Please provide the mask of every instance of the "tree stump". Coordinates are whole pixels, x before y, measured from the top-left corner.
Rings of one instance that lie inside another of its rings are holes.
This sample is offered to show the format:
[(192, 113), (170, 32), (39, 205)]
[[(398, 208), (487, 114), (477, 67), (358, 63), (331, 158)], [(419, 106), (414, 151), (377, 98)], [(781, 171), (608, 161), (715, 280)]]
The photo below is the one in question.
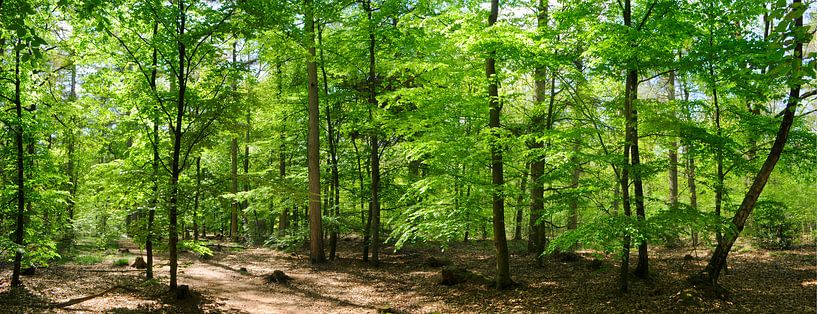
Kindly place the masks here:
[(263, 277), (267, 283), (286, 283), (293, 278), (289, 277), (291, 276), (286, 275), (283, 271), (279, 270), (272, 271), (274, 272)]
[(147, 264), (144, 259), (140, 256), (138, 258), (137, 256), (135, 260), (131, 265), (131, 267), (133, 267), (137, 269), (145, 269), (147, 268)]
[(181, 285), (177, 287), (176, 292), (176, 299), (179, 300), (183, 300), (187, 299), (191, 297), (191, 294), (190, 289), (188, 285)]

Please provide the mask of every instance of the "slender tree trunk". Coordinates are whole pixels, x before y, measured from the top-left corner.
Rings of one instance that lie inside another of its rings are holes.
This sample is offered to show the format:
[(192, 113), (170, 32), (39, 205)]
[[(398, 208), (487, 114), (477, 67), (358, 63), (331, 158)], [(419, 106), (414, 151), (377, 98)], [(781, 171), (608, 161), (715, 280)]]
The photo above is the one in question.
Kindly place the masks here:
[(178, 45), (179, 64), (177, 69), (178, 95), (175, 121), (170, 126), (173, 137), (173, 143), (171, 163), (170, 193), (169, 208), (169, 242), (170, 276), (169, 285), (171, 290), (175, 290), (177, 286), (178, 254), (177, 249), (178, 239), (177, 222), (178, 200), (179, 188), (178, 183), (181, 172), (181, 150), (183, 130), (183, 119), (186, 108), (185, 98), (187, 83), (187, 71), (185, 67), (187, 58), (186, 50), (186, 46), (182, 39), (184, 38), (186, 25), (186, 17), (184, 1), (178, 0), (178, 8), (180, 16), (177, 41)]
[[(485, 62), (486, 76), (489, 82), (488, 86), (489, 106), (490, 111), (489, 124), (492, 133), (491, 146), (492, 197), (493, 227), (494, 236), (493, 240), (497, 255), (496, 286), (499, 290), (513, 285), (509, 269), (509, 256), (504, 219), (504, 181), (502, 148), (500, 142), (500, 114), (502, 107), (498, 94), (498, 79), (496, 73), (495, 50), (490, 50)], [(499, 5), (498, 0), (492, 0), (488, 24), (489, 29), (497, 22)]]
[[(637, 111), (633, 105), (632, 116), (632, 144), (631, 148), (632, 162), (633, 170), (632, 168), (634, 190), (636, 206), (636, 213), (638, 221), (642, 223), (645, 221), (645, 212), (644, 197), (639, 148), (638, 125), (638, 116)], [(648, 246), (645, 238), (640, 243), (639, 247), (638, 262), (635, 272), (636, 276), (644, 278), (649, 274)], [(634, 79), (635, 83), (635, 90), (637, 90), (637, 75)], [(633, 97), (636, 98), (637, 92), (635, 92)], [(641, 226), (646, 228), (646, 225)], [(632, 73), (638, 73), (634, 71)]]
[[(282, 210), (280, 214), (279, 223), (278, 233), (279, 237), (283, 237), (285, 233), (289, 226), (289, 204), (282, 200), (281, 205)], [(280, 136), (281, 144), (279, 148), (279, 176), (282, 181), (286, 178), (286, 168), (285, 147), (284, 143), (285, 139), (285, 135), (281, 131)]]
[[(745, 225), (746, 220), (751, 213), (784, 149), (795, 115), (796, 108), (800, 101), (801, 78), (797, 77), (790, 80), (790, 91), (786, 107), (783, 112), (783, 117), (773, 145), (763, 165), (751, 185), (732, 220), (735, 230), (726, 235), (718, 245), (712, 255), (708, 264), (702, 274), (710, 283), (716, 284), (721, 270), (725, 267), (727, 257), (732, 247)], [(792, 73), (796, 76), (800, 76), (803, 56), (803, 44), (802, 37), (798, 37), (795, 41), (792, 64)], [(803, 10), (795, 16), (794, 28), (800, 30), (803, 26)], [(798, 6), (802, 5), (801, 0), (794, 0), (792, 7)]]
[[(581, 174), (581, 167), (579, 163), (577, 154), (578, 154), (580, 148), (580, 144), (577, 140), (573, 147), (573, 155), (571, 158), (571, 162), (574, 168), (572, 169), (571, 176), (571, 184), (570, 186), (573, 191), (577, 190), (579, 186), (579, 182)], [(578, 223), (578, 202), (579, 198), (578, 195), (574, 194), (569, 203), (570, 213), (567, 229), (572, 230), (576, 230)]]
[(522, 174), (520, 185), (520, 193), (516, 201), (516, 206), (517, 208), (515, 218), (515, 225), (514, 240), (521, 240), (522, 238), (523, 211), (524, 193), (526, 192), (528, 175), (529, 164), (526, 164)]
[(199, 205), (201, 182), (201, 157), (197, 155), (196, 160), (196, 188), (194, 197), (193, 218), (193, 236), (195, 241), (199, 241), (198, 216)]
[[(159, 113), (161, 104), (157, 103), (153, 115), (152, 146), (153, 159), (152, 157), (152, 183), (153, 187), (148, 215), (145, 246), (147, 263), (146, 270), (146, 279), (153, 279), (153, 227), (156, 209), (159, 204), (159, 166), (160, 162), (159, 149), (159, 128), (160, 118)], [(156, 93), (157, 62), (158, 62), (157, 49), (154, 47), (152, 57), (152, 66), (150, 84), (152, 92)], [(158, 22), (154, 22), (153, 35), (155, 37), (158, 31)]]
[[(623, 166), (621, 171), (620, 182), (624, 215), (627, 217), (631, 217), (631, 209), (629, 183), (630, 161), (630, 153), (632, 141), (632, 104), (637, 92), (637, 72), (628, 70), (625, 86), (625, 101), (624, 105), (625, 127), (625, 141), (623, 151)], [(623, 248), (621, 266), (619, 277), (619, 290), (622, 292), (628, 292), (629, 266), (629, 260), (631, 241), (630, 235), (625, 231), (623, 242)], [(624, 0), (624, 25), (631, 28), (631, 0)]]
[[(380, 238), (380, 201), (379, 197), (380, 177), (380, 156), (379, 129), (376, 125), (370, 136), (371, 168), (371, 205), (370, 209), (371, 229), (371, 262), (374, 266), (379, 264)], [(364, 1), (364, 8), (367, 14), (369, 41), (368, 45), (369, 69), (368, 84), (369, 92), (368, 99), (370, 120), (374, 121), (372, 112), (378, 108), (378, 103), (376, 97), (376, 88), (377, 84), (376, 69), (376, 58), (375, 51), (376, 43), (375, 26), (372, 15), (373, 11), (370, 0)]]
[[(68, 200), (67, 209), (69, 221), (68, 222), (68, 228), (72, 230), (70, 233), (73, 238), (73, 226), (75, 202), (75, 197), (77, 189), (77, 174), (75, 169), (76, 151), (76, 133), (73, 128), (76, 125), (71, 125), (72, 128), (68, 130), (69, 134), (68, 139), (68, 146), (67, 151), (68, 155), (67, 168), (67, 172), (69, 179), (69, 194), (70, 196)], [(75, 102), (77, 98), (76, 89), (77, 82), (76, 78), (77, 74), (77, 69), (75, 63), (71, 68), (71, 79), (69, 97), (69, 102)]]
[[(237, 164), (237, 154), (238, 146), (237, 139), (234, 135), (231, 140), (230, 152), (231, 164), (231, 171), (230, 175), (231, 179), (231, 184), (230, 191), (234, 196), (238, 191)], [(230, 236), (232, 242), (238, 242), (238, 209), (239, 205), (238, 201), (234, 199), (231, 202)]]
[(310, 263), (322, 263), (326, 259), (324, 251), (322, 233), (322, 224), (320, 179), (319, 116), (318, 86), (316, 56), (315, 33), (313, 7), (313, 0), (304, 0), (305, 11), (304, 18), (304, 30), (306, 34), (306, 46), (308, 50), (307, 70), (308, 86), (308, 147), (307, 152), (309, 191), (310, 253)]
[[(720, 222), (721, 216), (722, 204), (725, 190), (724, 189), (724, 182), (725, 176), (723, 168), (723, 147), (719, 144), (716, 150), (716, 171), (715, 194), (715, 203), (714, 214)], [(713, 103), (715, 111), (716, 136), (721, 137), (722, 135), (721, 122), (721, 113), (717, 85), (717, 79), (715, 76), (713, 65), (709, 65), (709, 71), (710, 77), (712, 81)], [(716, 230), (716, 242), (720, 245), (723, 241), (723, 235), (720, 229), (720, 224), (717, 225), (719, 226)], [(724, 271), (728, 271), (728, 267), (726, 261), (724, 261)], [(710, 47), (712, 44), (712, 30), (710, 30)]]
[[(17, 198), (17, 207), (14, 243), (19, 247), (23, 247), (25, 230), (25, 206), (26, 202), (25, 191), (25, 176), (24, 172), (25, 164), (24, 135), (24, 127), (21, 98), (21, 89), (20, 66), (21, 61), (20, 50), (15, 48), (14, 83), (14, 101), (16, 116), (16, 130), (14, 130), (16, 155), (16, 166), (17, 174), (16, 178)], [(22, 258), (21, 250), (15, 250), (11, 286), (16, 287), (23, 286), (20, 278)], [(21, 40), (17, 39), (17, 45), (20, 45)]]
[[(670, 206), (672, 209), (676, 209), (678, 205), (678, 145), (677, 134), (673, 134), (670, 140), (670, 144), (668, 156), (669, 162), (668, 180), (669, 182), (669, 196)], [(675, 101), (675, 71), (670, 71), (667, 82), (667, 96), (674, 113), (676, 108)]]
[[(244, 149), (243, 172), (243, 192), (249, 192), (250, 188), (249, 163), (250, 157), (249, 152), (250, 148), (249, 148), (251, 137), (252, 125), (251, 110), (249, 107), (246, 114), (246, 124)], [(249, 240), (253, 243), (257, 243), (258, 238), (261, 233), (257, 212), (254, 207), (252, 211), (254, 219), (254, 227), (251, 229), (247, 223), (248, 230), (253, 230), (249, 233), (250, 237)], [(249, 205), (248, 201), (246, 198), (242, 203), (242, 209), (247, 209)]]
[[(335, 124), (332, 119), (332, 109), (328, 104), (326, 107), (327, 131), (327, 137), (329, 145), (329, 161), (331, 169), (331, 180), (330, 184), (331, 188), (332, 206), (329, 213), (334, 216), (336, 220), (339, 219), (340, 211), (340, 202), (339, 179), (337, 151), (337, 140), (334, 128)], [(321, 70), (323, 78), (324, 90), (325, 95), (328, 98), (329, 93), (328, 80), (325, 68), (325, 63), (322, 36), (322, 28), (319, 28), (318, 36), (318, 40), (320, 47)], [(329, 238), (329, 244), (330, 248), (329, 257), (330, 260), (335, 260), (336, 257), (339, 226), (335, 225), (331, 230)]]

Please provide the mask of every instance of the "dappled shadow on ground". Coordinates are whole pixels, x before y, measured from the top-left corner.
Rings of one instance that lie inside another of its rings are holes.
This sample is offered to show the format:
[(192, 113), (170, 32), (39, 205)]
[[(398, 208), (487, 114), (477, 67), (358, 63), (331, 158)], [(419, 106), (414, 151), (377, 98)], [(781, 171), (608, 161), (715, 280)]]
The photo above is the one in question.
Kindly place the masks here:
[[(194, 263), (184, 270), (184, 278), (214, 296), (219, 308), (256, 313), (273, 312), (343, 312), (350, 313), (388, 311), (417, 313), (440, 312), (636, 312), (640, 311), (655, 312), (767, 312), (771, 310), (787, 312), (814, 311), (814, 304), (808, 301), (817, 291), (817, 285), (808, 283), (817, 269), (812, 262), (815, 254), (810, 249), (782, 252), (760, 251), (731, 255), (732, 273), (723, 276), (721, 283), (734, 292), (732, 300), (702, 300), (692, 303), (680, 302), (677, 295), (688, 287), (685, 278), (703, 269), (707, 252), (700, 250), (696, 259), (684, 261), (684, 257), (691, 249), (664, 250), (659, 248), (651, 251), (652, 276), (646, 280), (633, 278), (629, 294), (617, 293), (618, 266), (616, 257), (581, 251), (578, 260), (569, 262), (547, 258), (543, 267), (536, 266), (533, 255), (524, 254), (524, 243), (512, 243), (511, 267), (514, 280), (521, 284), (512, 290), (499, 291), (477, 283), (467, 283), (450, 287), (440, 285), (440, 268), (427, 267), (424, 262), (427, 256), (446, 256), (455, 264), (489, 277), (493, 275), (495, 264), (491, 242), (479, 241), (466, 245), (454, 244), (444, 251), (432, 246), (413, 246), (399, 252), (383, 251), (381, 265), (375, 267), (360, 261), (359, 243), (342, 241), (338, 259), (325, 264), (310, 265), (305, 251), (293, 254), (264, 249), (251, 249), (231, 255), (221, 253), (206, 263)], [(267, 284), (261, 277), (277, 269), (293, 277), (289, 284)], [(248, 269), (247, 273), (237, 272), (242, 266)], [(243, 291), (237, 295), (229, 291)]]
[[(251, 248), (237, 252), (219, 252), (210, 260), (200, 260), (192, 253), (181, 253), (179, 283), (190, 285), (194, 298), (180, 302), (167, 292), (167, 266), (157, 269), (158, 281), (145, 282), (140, 272), (92, 272), (88, 270), (115, 269), (109, 265), (68, 265), (39, 270), (37, 275), (23, 278), (27, 288), (11, 291), (8, 286), (9, 270), (0, 270), (0, 305), (3, 311), (23, 312), (202, 313), (363, 313), (390, 312), (417, 313), (444, 312), (657, 312), (815, 312), (813, 297), (817, 292), (817, 284), (814, 246), (787, 251), (737, 250), (730, 257), (730, 273), (722, 276), (720, 283), (732, 291), (731, 300), (700, 300), (685, 302), (678, 295), (688, 287), (686, 278), (702, 269), (709, 253), (705, 250), (651, 248), (651, 274), (648, 280), (633, 279), (629, 294), (617, 293), (618, 259), (614, 256), (582, 251), (573, 259), (545, 258), (543, 268), (536, 265), (534, 256), (524, 253), (524, 242), (510, 242), (512, 278), (520, 285), (511, 290), (498, 291), (479, 283), (468, 283), (451, 286), (440, 285), (440, 269), (425, 264), (428, 256), (450, 259), (454, 266), (464, 267), (478, 274), (491, 277), (495, 268), (494, 251), (490, 241), (475, 241), (468, 244), (454, 243), (444, 251), (434, 245), (410, 246), (396, 253), (387, 247), (381, 255), (381, 264), (376, 267), (360, 261), (360, 242), (341, 240), (337, 259), (324, 264), (311, 265), (305, 252), (288, 253), (262, 248)], [(114, 285), (128, 286), (130, 290), (118, 290), (97, 298), (59, 310), (45, 310), (41, 306), (101, 292)], [(292, 278), (286, 283), (268, 283), (263, 276), (280, 269)], [(696, 257), (685, 259), (686, 253)]]

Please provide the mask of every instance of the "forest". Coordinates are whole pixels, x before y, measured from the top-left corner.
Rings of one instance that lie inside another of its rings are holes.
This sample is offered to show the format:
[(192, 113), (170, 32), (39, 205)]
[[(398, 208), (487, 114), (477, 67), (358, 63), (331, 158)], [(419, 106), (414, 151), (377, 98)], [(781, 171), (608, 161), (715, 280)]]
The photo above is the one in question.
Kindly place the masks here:
[(0, 302), (0, 312), (235, 313), (729, 312), (807, 313), (817, 311), (817, 33), (817, 3), (812, 0), (460, 0), (0, 0)]

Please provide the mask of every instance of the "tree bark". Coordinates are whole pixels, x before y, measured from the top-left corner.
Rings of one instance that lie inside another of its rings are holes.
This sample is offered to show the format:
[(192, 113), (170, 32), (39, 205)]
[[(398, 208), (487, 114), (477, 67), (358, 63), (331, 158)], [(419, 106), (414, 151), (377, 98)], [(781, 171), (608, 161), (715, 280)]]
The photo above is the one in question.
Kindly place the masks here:
[[(21, 89), (20, 66), (21, 62), (20, 49), (15, 47), (14, 84), (14, 97), (13, 102), (15, 106), (16, 118), (15, 142), (16, 156), (16, 169), (17, 207), (14, 243), (21, 249), (15, 250), (11, 285), (15, 287), (22, 286), (22, 283), (20, 279), (22, 256), (21, 250), (23, 250), (25, 229), (25, 206), (26, 202), (25, 189), (25, 172), (24, 127), (21, 98)], [(21, 40), (17, 38), (17, 45), (20, 45)]]
[[(543, 150), (545, 144), (540, 140), (536, 139), (528, 146), (533, 152), (533, 159), (530, 166), (531, 186), (529, 233), (529, 237), (527, 249), (528, 253), (534, 253), (537, 264), (541, 266), (543, 261), (540, 255), (544, 250), (546, 241), (546, 237), (544, 225), (539, 222), (544, 211), (544, 182), (541, 181), (544, 174), (545, 158)], [(534, 69), (535, 95), (535, 102), (537, 106), (542, 106), (546, 99), (546, 72), (543, 66), (540, 65)], [(541, 32), (547, 29), (548, 13), (548, 2), (545, 0), (539, 0), (538, 4), (537, 23), (537, 29)], [(543, 125), (547, 129), (544, 116), (537, 112), (531, 119), (531, 125), (534, 130), (542, 129)], [(552, 111), (552, 106), (548, 106), (548, 116)]]
[[(326, 107), (327, 131), (327, 138), (329, 145), (329, 161), (331, 169), (331, 180), (330, 185), (331, 189), (332, 205), (330, 211), (335, 218), (339, 220), (340, 212), (340, 201), (339, 178), (337, 151), (337, 141), (334, 128), (335, 124), (332, 118), (332, 109), (328, 104)], [(329, 92), (328, 81), (326, 72), (322, 36), (322, 28), (319, 28), (318, 37), (318, 41), (321, 48), (320, 52), (321, 66), (321, 70), (323, 78), (324, 89), (324, 93), (328, 98)], [(330, 260), (335, 260), (336, 257), (339, 226), (335, 225), (331, 230), (329, 238), (329, 244), (330, 248), (329, 257)]]
[[(374, 266), (379, 264), (380, 236), (380, 201), (379, 197), (380, 177), (380, 159), (379, 126), (375, 125), (370, 136), (371, 168), (371, 205), (370, 209), (371, 229), (371, 262)], [(369, 119), (374, 122), (373, 113), (378, 107), (378, 103), (376, 97), (376, 63), (375, 46), (376, 48), (375, 26), (372, 15), (373, 11), (370, 0), (364, 1), (364, 8), (367, 14), (369, 38), (368, 52), (369, 54), (369, 70), (368, 83), (369, 93), (368, 97), (369, 111)]]
[[(238, 191), (237, 164), (237, 149), (238, 151), (237, 137), (232, 136), (230, 149), (231, 167), (231, 171), (230, 175), (231, 179), (231, 184), (230, 191), (234, 196)], [(232, 242), (238, 242), (238, 211), (239, 203), (235, 199), (231, 201), (230, 237)]]
[[(160, 163), (159, 148), (159, 143), (160, 103), (156, 103), (153, 114), (152, 145), (152, 151), (153, 155), (152, 162), (152, 183), (153, 187), (150, 206), (148, 213), (145, 247), (146, 255), (146, 279), (153, 279), (153, 226), (155, 219), (155, 213), (159, 203), (159, 167)], [(149, 85), (153, 93), (157, 93), (156, 82), (158, 71), (158, 51), (154, 46), (152, 54), (152, 67)], [(158, 34), (158, 22), (155, 21), (153, 27), (153, 38)]]
[(313, 0), (304, 0), (304, 28), (306, 35), (306, 46), (308, 50), (307, 63), (308, 97), (308, 145), (307, 149), (309, 193), (310, 259), (310, 263), (323, 263), (326, 259), (323, 245), (322, 230), (321, 196), (320, 181), (319, 116), (318, 83), (317, 72)]
[[(509, 270), (509, 259), (504, 218), (504, 199), (503, 151), (500, 141), (500, 117), (502, 106), (498, 94), (498, 80), (496, 73), (495, 50), (490, 50), (485, 62), (486, 76), (488, 82), (489, 110), (489, 126), (491, 130), (491, 160), (492, 188), (493, 240), (497, 255), (496, 288), (501, 289), (509, 287), (513, 284)], [(497, 22), (499, 5), (498, 0), (492, 0), (488, 24), (489, 29)]]
[[(625, 140), (623, 150), (623, 166), (621, 172), (620, 181), (623, 211), (626, 217), (631, 217), (631, 212), (630, 194), (629, 183), (630, 161), (630, 152), (632, 140), (631, 133), (632, 124), (632, 104), (637, 92), (637, 73), (633, 71), (628, 70), (625, 86), (624, 114), (625, 118)], [(629, 264), (629, 259), (631, 242), (631, 238), (625, 230), (622, 254), (621, 268), (619, 276), (619, 290), (622, 292), (628, 292)], [(631, 0), (625, 0), (623, 14), (625, 27), (631, 27), (632, 23), (631, 18)]]
[(520, 193), (517, 198), (516, 205), (517, 208), (515, 218), (515, 223), (514, 240), (522, 240), (523, 209), (524, 193), (526, 192), (529, 166), (527, 163), (522, 173), (520, 185)]
[[(670, 141), (668, 157), (669, 161), (668, 179), (669, 185), (669, 200), (671, 209), (676, 209), (678, 205), (678, 145), (677, 134), (674, 133), (671, 138)], [(667, 96), (674, 115), (676, 106), (675, 103), (676, 98), (675, 95), (675, 71), (669, 71), (667, 82)]]
[(575, 190), (579, 188), (579, 182), (581, 174), (581, 167), (579, 163), (577, 155), (580, 148), (580, 144), (577, 140), (573, 147), (573, 155), (571, 158), (571, 162), (574, 168), (572, 169), (571, 176), (571, 189), (574, 190), (574, 194), (571, 198), (569, 204), (570, 212), (568, 224), (568, 230), (576, 230), (578, 223), (578, 203), (579, 197), (575, 194)]
[(194, 198), (193, 217), (193, 233), (194, 241), (198, 241), (199, 239), (198, 219), (199, 201), (200, 197), (201, 177), (201, 157), (197, 155), (196, 160), (196, 185)]

